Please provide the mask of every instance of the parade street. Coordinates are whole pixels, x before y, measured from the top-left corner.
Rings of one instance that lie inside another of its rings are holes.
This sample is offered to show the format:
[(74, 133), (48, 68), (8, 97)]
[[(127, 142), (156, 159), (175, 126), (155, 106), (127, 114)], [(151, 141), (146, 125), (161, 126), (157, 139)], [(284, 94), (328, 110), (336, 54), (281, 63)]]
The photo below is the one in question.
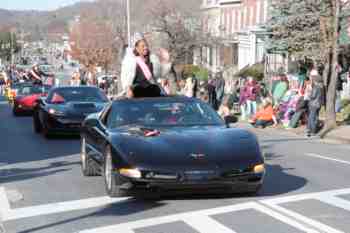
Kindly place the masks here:
[(282, 233), (309, 232), (327, 232), (332, 233), (349, 232), (350, 212), (350, 172), (349, 145), (323, 142), (317, 139), (309, 139), (270, 129), (256, 131), (265, 154), (267, 169), (264, 185), (258, 196), (238, 195), (169, 195), (153, 200), (146, 200), (129, 197), (113, 198), (106, 197), (103, 177), (86, 178), (82, 175), (80, 163), (80, 137), (61, 137), (46, 139), (33, 133), (31, 117), (12, 117), (11, 109), (5, 101), (0, 102), (0, 117), (5, 124), (0, 125), (1, 138), (0, 159), (0, 214), (4, 232), (9, 233), (50, 232), (62, 232), (71, 233), (75, 232), (88, 233), (93, 232), (152, 233), (211, 233), (216, 232), (259, 233), (263, 232)]

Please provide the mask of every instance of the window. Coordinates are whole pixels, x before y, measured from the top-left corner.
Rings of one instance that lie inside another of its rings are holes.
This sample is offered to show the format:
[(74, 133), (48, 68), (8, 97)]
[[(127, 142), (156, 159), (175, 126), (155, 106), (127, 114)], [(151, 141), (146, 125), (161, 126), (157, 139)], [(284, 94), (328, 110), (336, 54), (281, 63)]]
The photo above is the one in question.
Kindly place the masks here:
[(213, 48), (211, 47), (209, 47), (209, 65), (212, 66), (213, 64)]

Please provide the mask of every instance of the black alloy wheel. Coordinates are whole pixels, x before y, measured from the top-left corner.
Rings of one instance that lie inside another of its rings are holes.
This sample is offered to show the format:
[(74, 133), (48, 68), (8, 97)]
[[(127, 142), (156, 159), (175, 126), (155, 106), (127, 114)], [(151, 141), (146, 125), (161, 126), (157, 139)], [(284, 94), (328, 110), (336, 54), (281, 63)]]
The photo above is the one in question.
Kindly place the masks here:
[(19, 116), (18, 107), (15, 105), (13, 105), (13, 107), (12, 112), (14, 116)]
[(46, 139), (50, 139), (51, 135), (51, 131), (50, 130), (44, 122), (42, 125), (41, 123), (41, 131), (43, 135)]
[(42, 126), (37, 112), (35, 111), (34, 110), (33, 117), (33, 128), (35, 133), (40, 133), (42, 130)]

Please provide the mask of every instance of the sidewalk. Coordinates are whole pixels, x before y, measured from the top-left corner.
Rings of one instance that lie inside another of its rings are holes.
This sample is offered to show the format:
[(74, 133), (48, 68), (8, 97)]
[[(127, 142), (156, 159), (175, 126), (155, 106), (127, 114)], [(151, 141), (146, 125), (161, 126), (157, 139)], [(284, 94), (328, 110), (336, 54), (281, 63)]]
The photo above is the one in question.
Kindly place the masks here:
[(328, 133), (325, 138), (328, 139), (330, 139), (340, 141), (344, 143), (349, 143), (350, 145), (350, 125), (345, 125), (347, 126), (340, 126)]
[[(328, 133), (324, 139), (334, 141), (338, 141), (336, 142), (350, 144), (350, 125), (346, 125), (344, 126), (339, 126), (335, 129)], [(277, 132), (282, 133), (286, 135), (303, 136), (305, 136), (305, 126), (302, 126), (297, 128), (293, 128), (287, 129), (280, 125), (276, 127), (268, 127), (264, 129), (259, 129), (262, 130), (268, 130), (271, 132)], [(246, 122), (239, 122), (235, 124), (235, 127), (244, 128), (250, 130), (255, 130), (255, 128), (248, 123)]]

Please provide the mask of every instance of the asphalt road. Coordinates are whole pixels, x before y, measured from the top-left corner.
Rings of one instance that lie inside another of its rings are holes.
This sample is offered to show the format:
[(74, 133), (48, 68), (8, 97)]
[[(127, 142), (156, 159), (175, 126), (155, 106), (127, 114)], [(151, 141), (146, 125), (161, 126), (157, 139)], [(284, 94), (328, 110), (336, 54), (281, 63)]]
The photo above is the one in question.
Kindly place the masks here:
[(47, 140), (33, 133), (31, 117), (14, 117), (7, 103), (0, 99), (0, 220), (6, 233), (58, 233), (89, 232), (108, 233), (217, 233), (290, 233), (309, 232), (350, 233), (350, 145), (328, 144), (319, 140), (311, 140), (268, 129), (256, 131), (266, 155), (267, 173), (264, 186), (259, 195), (255, 196), (238, 195), (234, 196), (212, 195), (190, 196), (181, 195), (165, 197), (159, 200), (141, 200), (127, 197), (112, 199), (105, 196), (103, 181), (102, 177), (86, 178), (82, 176), (79, 161), (79, 138), (58, 138)]

